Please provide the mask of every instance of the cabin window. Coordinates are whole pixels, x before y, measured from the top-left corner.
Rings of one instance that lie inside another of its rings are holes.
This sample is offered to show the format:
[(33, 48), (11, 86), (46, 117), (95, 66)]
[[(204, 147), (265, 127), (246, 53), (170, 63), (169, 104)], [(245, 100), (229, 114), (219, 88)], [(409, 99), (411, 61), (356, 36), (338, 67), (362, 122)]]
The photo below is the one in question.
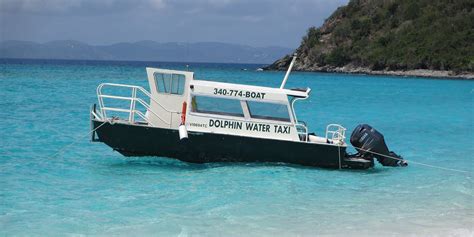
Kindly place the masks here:
[(155, 73), (154, 75), (155, 81), (157, 88), (158, 93), (169, 94), (181, 95), (184, 93), (185, 81), (185, 76), (180, 74), (173, 74)]
[(191, 108), (193, 113), (194, 112), (211, 114), (226, 115), (231, 116), (244, 117), (243, 111), (239, 100), (212, 97), (204, 96), (194, 96), (192, 99)]
[(286, 104), (282, 104), (263, 102), (251, 101), (247, 101), (247, 103), (249, 110), (251, 118), (255, 118), (262, 119), (282, 121), (289, 122), (291, 121), (287, 105)]

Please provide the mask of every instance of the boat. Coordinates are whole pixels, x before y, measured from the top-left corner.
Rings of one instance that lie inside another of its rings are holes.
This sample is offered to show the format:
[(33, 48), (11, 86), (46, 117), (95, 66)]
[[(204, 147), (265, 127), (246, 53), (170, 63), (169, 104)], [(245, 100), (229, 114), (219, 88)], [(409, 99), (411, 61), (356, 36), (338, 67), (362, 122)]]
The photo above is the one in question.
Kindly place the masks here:
[(310, 132), (306, 123), (298, 118), (294, 108), (295, 104), (310, 97), (311, 88), (284, 88), (297, 56), (294, 56), (279, 88), (227, 83), (194, 79), (194, 72), (153, 68), (146, 68), (149, 90), (135, 85), (104, 83), (97, 87), (98, 104), (92, 106), (90, 113), (92, 141), (104, 143), (125, 156), (147, 156), (172, 158), (191, 163), (226, 162), (273, 162), (338, 169), (366, 169), (374, 166), (374, 159), (387, 166), (406, 166), (402, 157), (388, 150), (382, 134), (370, 126), (365, 124), (358, 126), (351, 135), (351, 142), (358, 152), (354, 154), (347, 153), (346, 128), (338, 124), (327, 124), (325, 134), (320, 136)]

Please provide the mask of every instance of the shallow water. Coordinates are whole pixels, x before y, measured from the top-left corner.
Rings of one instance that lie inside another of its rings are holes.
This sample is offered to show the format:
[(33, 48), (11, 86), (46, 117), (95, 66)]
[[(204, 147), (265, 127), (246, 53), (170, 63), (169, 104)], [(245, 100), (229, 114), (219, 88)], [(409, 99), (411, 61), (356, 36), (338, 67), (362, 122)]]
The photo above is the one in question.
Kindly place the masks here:
[[(166, 63), (3, 60), (0, 64), (0, 227), (0, 235), (78, 235), (239, 236), (310, 236), (315, 235), (350, 236), (474, 236), (474, 192), (473, 188), (474, 146), (474, 85), (473, 81), (439, 80), (357, 75), (311, 73), (293, 73), (286, 87), (312, 87), (312, 98), (297, 105), (298, 117), (308, 123), (311, 130), (322, 134), (328, 123), (341, 123), (351, 131), (359, 123), (371, 124), (385, 135), (389, 148), (404, 156), (407, 160), (467, 171), (463, 173), (410, 164), (408, 168), (388, 168), (380, 166), (364, 171), (340, 171), (280, 164), (190, 164), (163, 158), (125, 158), (102, 143), (89, 143), (89, 107), (96, 102), (95, 88), (103, 81), (147, 86), (145, 66), (184, 69), (184, 64)], [(195, 71), (197, 78), (277, 87), (284, 75), (280, 72), (256, 72), (257, 65), (191, 64), (190, 70)]]

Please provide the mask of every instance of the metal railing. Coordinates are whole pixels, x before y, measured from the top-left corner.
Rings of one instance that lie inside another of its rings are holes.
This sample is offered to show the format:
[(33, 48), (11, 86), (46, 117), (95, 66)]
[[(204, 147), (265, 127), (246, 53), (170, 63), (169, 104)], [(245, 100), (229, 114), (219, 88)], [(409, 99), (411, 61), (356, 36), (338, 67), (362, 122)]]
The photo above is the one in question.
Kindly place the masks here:
[(326, 128), (326, 139), (329, 139), (333, 141), (334, 142), (338, 142), (339, 144), (343, 144), (345, 139), (345, 134), (346, 128), (338, 124), (328, 124)]
[[(291, 112), (293, 116), (295, 122), (295, 126), (297, 130), (298, 135), (300, 138), (300, 139), (306, 142), (310, 141), (309, 140), (308, 133), (308, 129), (305, 121), (299, 121), (295, 112), (294, 105), (296, 101), (307, 99), (305, 98), (293, 98), (291, 102)], [(304, 138), (302, 139), (301, 138), (302, 136)]]
[[(155, 126), (150, 120), (146, 112), (144, 113), (137, 109), (137, 102), (146, 109), (147, 112), (152, 114), (160, 120), (167, 125), (171, 127), (172, 119), (174, 114), (180, 114), (180, 112), (174, 111), (169, 110), (162, 105), (152, 97), (150, 93), (142, 87), (138, 86), (122, 84), (108, 83), (101, 83), (97, 88), (97, 93), (99, 106), (100, 116), (96, 114), (93, 116), (100, 117), (104, 120), (104, 119), (108, 119), (107, 114), (108, 111), (112, 111), (119, 112), (128, 113), (128, 123), (135, 123), (135, 115), (138, 115), (145, 122), (151, 125), (151, 126)], [(142, 93), (152, 101), (161, 107), (165, 111), (170, 114), (170, 118), (166, 119), (154, 112), (151, 108), (150, 104), (146, 102), (142, 99), (137, 96), (138, 91)], [(131, 90), (131, 97), (106, 94), (104, 94), (103, 91), (104, 87), (112, 87), (127, 88)], [(107, 107), (104, 102), (104, 98), (116, 100), (130, 100), (130, 106), (126, 108), (112, 107), (113, 106)]]
[(303, 123), (296, 123), (295, 125), (298, 135), (301, 138), (299, 139), (303, 138), (303, 141), (308, 141), (308, 130), (306, 125), (302, 120), (301, 122)]

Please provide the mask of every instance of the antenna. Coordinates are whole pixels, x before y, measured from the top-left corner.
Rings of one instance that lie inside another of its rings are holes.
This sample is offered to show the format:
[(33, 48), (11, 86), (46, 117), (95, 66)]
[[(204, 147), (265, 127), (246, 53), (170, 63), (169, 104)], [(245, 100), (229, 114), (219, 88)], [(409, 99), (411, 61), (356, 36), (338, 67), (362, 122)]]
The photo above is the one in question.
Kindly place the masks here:
[(297, 55), (298, 54), (294, 53), (293, 56), (292, 60), (287, 71), (280, 87), (280, 89), (283, 89), (286, 83), (293, 66), (295, 61), (296, 61)]

